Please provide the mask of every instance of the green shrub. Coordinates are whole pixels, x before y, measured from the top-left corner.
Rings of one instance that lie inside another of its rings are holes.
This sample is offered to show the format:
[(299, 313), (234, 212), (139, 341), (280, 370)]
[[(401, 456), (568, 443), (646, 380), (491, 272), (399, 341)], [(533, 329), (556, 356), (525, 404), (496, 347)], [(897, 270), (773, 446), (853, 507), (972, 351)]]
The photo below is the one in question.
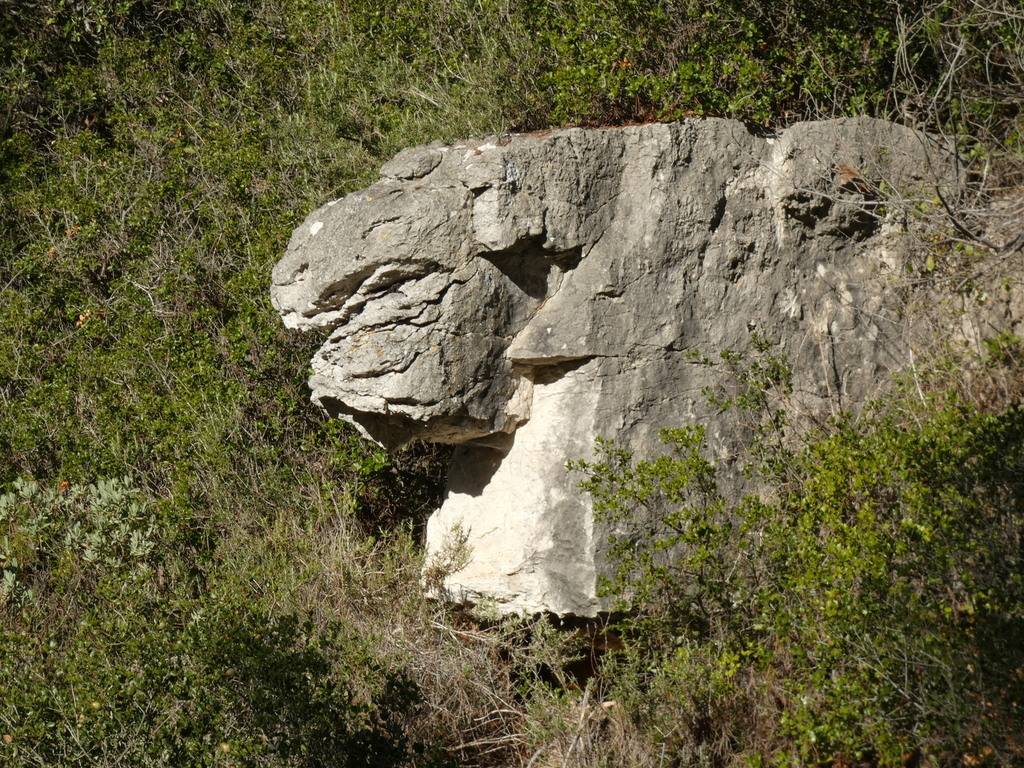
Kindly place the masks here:
[(14, 484), (11, 492), (0, 495), (0, 605), (18, 607), (32, 602), (39, 590), (73, 593), (105, 579), (122, 581), (148, 578), (152, 569), (151, 559), (158, 534), (155, 519), (141, 499), (141, 495), (123, 480), (102, 481), (90, 486), (65, 486), (44, 491), (34, 481), (20, 480)]
[(548, 90), (554, 120), (597, 123), (702, 116), (729, 116), (768, 126), (799, 118), (856, 113), (895, 116), (965, 135), (974, 132), (973, 140), (1007, 142), (1019, 133), (1020, 108), (1019, 55), (1020, 43), (1019, 10), (1001, 2), (986, 8), (975, 3), (946, 1), (901, 3), (890, 0), (869, 0), (851, 5), (817, 0), (810, 2), (741, 2), (734, 0), (696, 3), (686, 0), (566, 0), (535, 4), (538, 32), (552, 56), (539, 81)]
[(623, 449), (601, 442), (597, 462), (579, 464), (598, 517), (618, 528), (610, 547), (616, 571), (603, 588), (634, 613), (622, 623), (630, 650), (611, 676), (622, 675), (617, 694), (677, 751), (682, 759), (719, 764), (745, 759), (781, 764), (864, 763), (899, 765), (912, 754), (946, 765), (964, 760), (1010, 765), (1024, 759), (1016, 735), (1024, 701), (1024, 410), (1019, 405), (989, 414), (952, 397), (927, 400), (896, 397), (856, 418), (844, 417), (800, 448), (777, 449), (767, 474), (775, 493), (730, 504), (718, 491), (714, 467), (701, 455), (703, 432), (699, 426), (663, 431), (669, 454), (639, 462)]
[(118, 601), (103, 601), (91, 607), (65, 635), (0, 632), (0, 643), (6, 659), (17, 665), (2, 674), (5, 696), (0, 713), (5, 764), (33, 766), (108, 765), (214, 765), (389, 766), (406, 764), (414, 752), (403, 734), (404, 721), (416, 699), (416, 689), (398, 673), (375, 665), (364, 644), (340, 631), (330, 633), (291, 617), (273, 617), (249, 606), (217, 604), (211, 599), (188, 616), (176, 616), (156, 606), (134, 606), (120, 595)]
[(692, 115), (733, 116), (763, 125), (825, 109), (839, 112), (881, 109), (891, 81), (895, 61), (897, 5), (888, 1), (859, 3), (855, 11), (830, 3), (690, 2), (579, 0), (542, 5), (543, 33), (555, 60), (543, 79), (553, 91), (555, 115), (560, 120), (670, 119)]
[(0, 707), (0, 757), (5, 765), (47, 766), (80, 765), (333, 765), (389, 766), (405, 764), (418, 750), (405, 734), (405, 725), (419, 699), (415, 685), (401, 672), (380, 660), (369, 642), (336, 621), (315, 623), (290, 611), (272, 612), (221, 580), (196, 594), (195, 575), (182, 572), (153, 506), (121, 480), (47, 490), (24, 480), (0, 498), (0, 566), (3, 570), (0, 634), (0, 687), (5, 691)]

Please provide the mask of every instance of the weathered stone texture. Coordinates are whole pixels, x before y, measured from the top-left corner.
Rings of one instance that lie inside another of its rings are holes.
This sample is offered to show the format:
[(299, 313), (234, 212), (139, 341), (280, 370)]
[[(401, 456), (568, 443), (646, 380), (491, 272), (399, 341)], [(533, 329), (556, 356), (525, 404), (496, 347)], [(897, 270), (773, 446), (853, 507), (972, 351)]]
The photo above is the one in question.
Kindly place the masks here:
[(273, 276), (272, 299), (289, 327), (331, 329), (313, 362), (312, 399), (389, 448), (417, 439), (460, 444), (453, 459), (446, 500), (428, 523), (427, 547), (436, 553), (455, 529), (467, 536), (470, 563), (446, 582), (460, 600), (492, 599), (500, 610), (592, 615), (602, 608), (594, 590), (601, 550), (585, 499), (565, 469), (566, 459), (590, 456), (596, 436), (615, 437), (642, 453), (656, 449), (658, 427), (703, 421), (714, 453), (727, 465), (737, 438), (734, 423), (714, 414), (700, 392), (714, 381), (708, 368), (694, 364), (693, 353), (747, 348), (754, 331), (770, 341), (792, 362), (799, 406), (820, 413), (863, 400), (890, 370), (905, 365), (899, 301), (886, 284), (903, 259), (899, 227), (869, 200), (878, 185), (907, 190), (933, 179), (932, 152), (920, 136), (905, 128), (867, 118), (797, 124), (773, 138), (758, 137), (732, 120), (707, 120), (606, 129), (574, 129), (405, 150), (384, 166), (380, 182), (317, 210), (297, 229)]

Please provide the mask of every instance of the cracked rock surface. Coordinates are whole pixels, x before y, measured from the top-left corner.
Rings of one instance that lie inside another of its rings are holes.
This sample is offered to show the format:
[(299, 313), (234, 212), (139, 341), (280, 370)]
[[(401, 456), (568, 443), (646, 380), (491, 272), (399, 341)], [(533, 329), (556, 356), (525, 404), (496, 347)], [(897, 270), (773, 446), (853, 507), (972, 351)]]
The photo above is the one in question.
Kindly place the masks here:
[(726, 467), (740, 437), (739, 426), (707, 405), (701, 391), (718, 381), (714, 372), (694, 362), (694, 354), (747, 349), (755, 331), (791, 362), (800, 407), (818, 414), (864, 400), (891, 371), (907, 364), (899, 300), (886, 286), (903, 261), (901, 229), (870, 201), (873, 188), (911, 189), (932, 179), (934, 150), (919, 134), (886, 122), (863, 118), (796, 124), (773, 138), (754, 136), (742, 124), (722, 119), (601, 129), (573, 129), (406, 149), (385, 165), (378, 183), (317, 209), (298, 227), (273, 275), (272, 300), (288, 327), (330, 332), (312, 361), (312, 399), (390, 449), (416, 439), (456, 444), (444, 503), (428, 522), (427, 554), (440, 555), (453, 538), (464, 536), (469, 560), (444, 585), (457, 600), (491, 602), (499, 611), (594, 615), (604, 607), (595, 593), (604, 533), (595, 529), (586, 499), (564, 467), (567, 459), (590, 457), (596, 436), (615, 438), (642, 455), (657, 451), (659, 427), (703, 422), (712, 451)]

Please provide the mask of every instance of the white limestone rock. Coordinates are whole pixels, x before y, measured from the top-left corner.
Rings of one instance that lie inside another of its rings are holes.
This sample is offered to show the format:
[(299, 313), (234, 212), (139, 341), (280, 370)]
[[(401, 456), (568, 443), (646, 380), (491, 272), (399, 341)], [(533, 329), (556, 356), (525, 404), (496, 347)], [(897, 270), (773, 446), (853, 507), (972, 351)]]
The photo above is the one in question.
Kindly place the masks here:
[(871, 211), (872, 188), (913, 189), (941, 176), (930, 166), (937, 154), (925, 137), (890, 123), (863, 118), (797, 124), (773, 138), (756, 137), (737, 121), (703, 120), (602, 129), (572, 129), (405, 150), (385, 166), (379, 183), (314, 211), (296, 231), (273, 275), (272, 299), (288, 327), (333, 329), (312, 362), (312, 399), (390, 449), (416, 439), (456, 444), (445, 501), (428, 523), (427, 552), (437, 554), (455, 531), (465, 535), (470, 561), (444, 585), (457, 600), (491, 602), (502, 612), (540, 612), (593, 616), (604, 607), (595, 592), (605, 534), (595, 530), (587, 501), (565, 469), (566, 459), (590, 456), (596, 436), (616, 437), (642, 455), (656, 450), (658, 427), (701, 421), (718, 456), (730, 456), (737, 439), (735, 423), (713, 413), (700, 394), (713, 374), (693, 362), (692, 352), (747, 348), (755, 330), (790, 359), (801, 407), (820, 413), (863, 400), (890, 371), (906, 364), (899, 303), (886, 286), (904, 251), (898, 225)]

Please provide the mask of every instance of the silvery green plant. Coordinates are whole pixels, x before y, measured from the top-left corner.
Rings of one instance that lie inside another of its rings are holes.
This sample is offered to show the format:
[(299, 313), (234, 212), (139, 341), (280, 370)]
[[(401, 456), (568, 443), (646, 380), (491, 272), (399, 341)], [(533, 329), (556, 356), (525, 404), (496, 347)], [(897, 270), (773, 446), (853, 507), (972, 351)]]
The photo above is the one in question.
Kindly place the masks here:
[(102, 479), (92, 484), (60, 485), (45, 488), (32, 479), (20, 478), (12, 483), (7, 492), (0, 495), (0, 605), (20, 605), (33, 600), (39, 581), (55, 572), (76, 579), (95, 577), (103, 571), (125, 577), (148, 574), (148, 558), (154, 549), (157, 532), (152, 510), (127, 478)]

